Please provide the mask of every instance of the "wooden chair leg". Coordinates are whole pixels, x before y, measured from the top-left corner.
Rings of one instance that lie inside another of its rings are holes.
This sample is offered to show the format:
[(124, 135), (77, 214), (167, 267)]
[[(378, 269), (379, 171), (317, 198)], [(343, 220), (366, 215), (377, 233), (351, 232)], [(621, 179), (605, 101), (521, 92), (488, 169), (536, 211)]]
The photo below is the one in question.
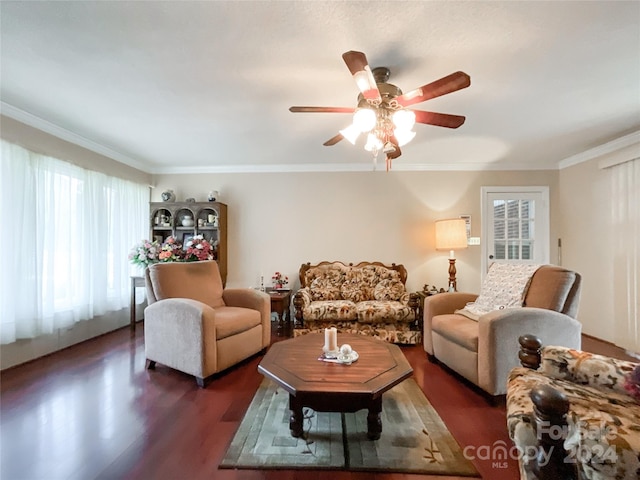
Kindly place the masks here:
[(147, 369), (151, 370), (155, 369), (156, 363), (156, 361), (148, 360), (147, 361)]

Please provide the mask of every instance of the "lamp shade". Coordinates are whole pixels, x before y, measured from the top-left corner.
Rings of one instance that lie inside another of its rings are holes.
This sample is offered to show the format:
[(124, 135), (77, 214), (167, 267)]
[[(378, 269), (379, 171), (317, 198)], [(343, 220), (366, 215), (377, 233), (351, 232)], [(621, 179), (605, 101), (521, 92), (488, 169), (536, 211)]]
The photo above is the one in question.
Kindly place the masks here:
[(448, 219), (436, 221), (435, 227), (436, 245), (436, 250), (453, 250), (467, 248), (466, 220), (458, 218), (456, 219)]

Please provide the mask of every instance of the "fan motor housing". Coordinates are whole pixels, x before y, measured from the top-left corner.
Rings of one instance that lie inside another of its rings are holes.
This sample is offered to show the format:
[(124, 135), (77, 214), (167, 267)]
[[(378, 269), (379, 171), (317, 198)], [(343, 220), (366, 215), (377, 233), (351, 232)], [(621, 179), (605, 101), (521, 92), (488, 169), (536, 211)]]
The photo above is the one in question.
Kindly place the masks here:
[[(388, 106), (388, 102), (399, 96), (402, 95), (402, 90), (395, 85), (386, 82), (390, 76), (390, 70), (386, 67), (377, 67), (371, 70), (377, 85), (378, 89), (382, 98), (382, 103)], [(367, 106), (367, 100), (365, 100), (363, 94), (358, 94), (358, 107), (362, 107)]]

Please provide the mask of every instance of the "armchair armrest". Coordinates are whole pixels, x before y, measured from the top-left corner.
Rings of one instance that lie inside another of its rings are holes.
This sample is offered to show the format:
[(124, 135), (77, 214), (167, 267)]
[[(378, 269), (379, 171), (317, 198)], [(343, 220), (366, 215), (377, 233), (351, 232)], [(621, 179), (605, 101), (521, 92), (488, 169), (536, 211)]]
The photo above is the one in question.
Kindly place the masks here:
[(269, 295), (264, 292), (258, 290), (245, 288), (246, 289), (230, 289), (223, 290), (223, 300), (227, 306), (242, 307), (260, 311), (261, 323), (263, 327), (262, 334), (262, 343), (263, 347), (267, 347), (270, 343), (271, 339), (271, 303)]
[(304, 287), (297, 291), (294, 296), (293, 300), (295, 317), (298, 324), (302, 324), (303, 318), (303, 312), (304, 308), (308, 306), (312, 302), (310, 291), (308, 287)]
[(223, 298), (225, 305), (229, 306), (242, 307), (257, 310), (262, 312), (265, 308), (270, 311), (270, 299), (268, 294), (254, 289), (225, 289), (223, 292)]
[(519, 366), (518, 357), (519, 345), (518, 340), (520, 336), (526, 333), (534, 335), (541, 339), (543, 343), (556, 342), (579, 349), (581, 345), (581, 323), (567, 315), (550, 310), (531, 307), (505, 309), (489, 312), (479, 318), (478, 347), (478, 372), (479, 386), (495, 395), (504, 393), (507, 386), (502, 384), (512, 368)]
[(464, 308), (467, 303), (475, 301), (478, 295), (469, 293), (455, 292), (447, 292), (429, 296), (424, 299), (423, 328), (423, 343), (424, 349), (429, 355), (433, 355), (432, 326), (432, 318), (437, 315), (452, 314), (457, 310)]
[(215, 362), (216, 336), (214, 309), (203, 303), (196, 300), (181, 298), (171, 298), (158, 301), (145, 308), (145, 319), (144, 323), (145, 339), (145, 353), (147, 359), (156, 361), (200, 378), (204, 377), (208, 367), (215, 369), (216, 365), (205, 365), (206, 358), (196, 352), (202, 352), (205, 338), (212, 340), (207, 343), (210, 354), (210, 361)]

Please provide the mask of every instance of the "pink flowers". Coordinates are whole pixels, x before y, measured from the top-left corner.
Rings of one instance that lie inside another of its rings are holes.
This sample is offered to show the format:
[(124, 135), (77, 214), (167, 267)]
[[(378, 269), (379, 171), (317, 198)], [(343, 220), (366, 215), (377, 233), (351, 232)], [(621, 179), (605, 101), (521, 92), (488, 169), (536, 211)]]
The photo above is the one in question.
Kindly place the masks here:
[(167, 262), (180, 261), (182, 253), (182, 246), (173, 236), (169, 236), (162, 245), (161, 250), (158, 256), (160, 262)]
[(160, 248), (160, 244), (156, 241), (142, 240), (141, 242), (133, 247), (128, 256), (129, 260), (135, 265), (138, 265), (144, 267), (157, 262)]
[(192, 261), (213, 260), (213, 249), (210, 243), (201, 235), (196, 235), (186, 243), (186, 250), (184, 260), (188, 262)]
[(275, 273), (272, 277), (272, 282), (275, 288), (284, 288), (282, 287), (288, 284), (288, 276), (284, 275), (283, 274), (279, 272), (275, 272)]

